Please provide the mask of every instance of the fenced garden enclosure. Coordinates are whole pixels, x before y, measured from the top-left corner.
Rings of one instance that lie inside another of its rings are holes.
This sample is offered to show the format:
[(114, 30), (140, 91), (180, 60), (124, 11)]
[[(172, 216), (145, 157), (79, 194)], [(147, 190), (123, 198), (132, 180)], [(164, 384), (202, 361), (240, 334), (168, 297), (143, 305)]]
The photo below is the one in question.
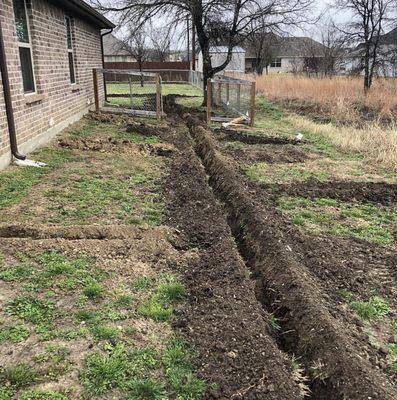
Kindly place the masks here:
[[(98, 69), (94, 69), (93, 73), (95, 97), (95, 105), (97, 111), (114, 112), (121, 112), (133, 115), (151, 116), (160, 119), (163, 115), (162, 79), (160, 75), (156, 73), (142, 73), (124, 70)], [(103, 80), (105, 95), (105, 104), (102, 108), (99, 103), (98, 83)]]
[[(94, 69), (93, 73), (96, 111), (122, 113), (160, 118), (165, 115), (163, 108), (163, 96), (171, 95), (193, 97), (199, 97), (203, 95), (204, 78), (202, 72), (189, 70), (188, 71), (178, 70), (178, 80), (174, 81), (172, 71), (142, 72), (134, 70), (110, 69)], [(218, 75), (208, 81), (207, 120), (208, 124), (215, 122), (228, 122), (240, 117), (239, 123), (245, 123), (253, 126), (255, 118), (255, 106), (256, 86), (255, 82), (236, 78), (224, 75)], [(99, 95), (99, 82), (103, 82), (104, 86), (105, 104), (100, 106)]]
[(255, 106), (256, 86), (255, 82), (228, 77), (221, 75), (209, 80), (208, 85), (207, 110), (207, 121), (209, 125), (212, 122), (226, 122), (231, 121), (242, 116), (241, 120), (253, 127), (255, 118)]

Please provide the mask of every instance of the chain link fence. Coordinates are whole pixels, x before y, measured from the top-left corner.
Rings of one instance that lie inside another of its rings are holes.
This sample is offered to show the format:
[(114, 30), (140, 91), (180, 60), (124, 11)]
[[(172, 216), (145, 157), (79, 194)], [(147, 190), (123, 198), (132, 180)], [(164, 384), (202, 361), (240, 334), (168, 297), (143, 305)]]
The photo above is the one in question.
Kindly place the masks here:
[(217, 76), (212, 79), (208, 80), (207, 116), (208, 125), (212, 122), (228, 122), (240, 117), (245, 122), (252, 126), (254, 125), (255, 113), (255, 106), (256, 86), (255, 82), (233, 78), (225, 76)]
[(153, 116), (160, 119), (163, 114), (162, 80), (160, 74), (148, 73), (142, 73), (123, 70), (94, 69), (94, 89), (98, 84), (99, 80), (103, 80), (105, 92), (105, 104), (101, 108), (99, 103), (95, 105), (98, 110), (112, 112), (125, 113), (133, 115)]

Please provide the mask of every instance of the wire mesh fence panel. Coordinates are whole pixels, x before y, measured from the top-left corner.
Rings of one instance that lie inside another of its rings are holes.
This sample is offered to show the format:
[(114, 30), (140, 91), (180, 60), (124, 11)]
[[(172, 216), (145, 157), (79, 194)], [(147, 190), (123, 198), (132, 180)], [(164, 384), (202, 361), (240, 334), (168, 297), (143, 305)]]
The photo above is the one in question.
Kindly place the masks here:
[(163, 113), (162, 84), (161, 78), (159, 74), (145, 73), (117, 70), (97, 70), (97, 79), (103, 80), (105, 91), (105, 102), (102, 111), (115, 111), (124, 112), (132, 114), (153, 116), (160, 117)]
[(190, 70), (189, 77), (189, 83), (194, 86), (200, 89), (201, 90), (203, 90), (204, 84), (204, 77), (202, 72)]
[(254, 122), (255, 110), (255, 83), (253, 82), (221, 76), (222, 77), (216, 77), (208, 81), (208, 122), (215, 121), (229, 121), (239, 117), (241, 117), (252, 126)]

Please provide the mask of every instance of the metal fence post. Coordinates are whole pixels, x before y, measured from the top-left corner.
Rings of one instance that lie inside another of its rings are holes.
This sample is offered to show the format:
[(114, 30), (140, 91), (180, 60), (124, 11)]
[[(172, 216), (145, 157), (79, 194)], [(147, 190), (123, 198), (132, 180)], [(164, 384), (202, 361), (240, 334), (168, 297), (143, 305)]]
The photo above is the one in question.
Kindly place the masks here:
[(256, 103), (256, 82), (252, 82), (251, 89), (251, 101), (250, 120), (250, 125), (251, 127), (254, 126), (255, 121)]
[(239, 82), (237, 85), (237, 109), (240, 110), (241, 106), (241, 85)]
[(161, 119), (162, 114), (161, 105), (161, 78), (159, 74), (157, 74), (156, 79), (156, 115), (157, 119)]
[(130, 95), (130, 106), (132, 110), (133, 107), (133, 98), (132, 83), (131, 77), (129, 75), (128, 79), (129, 83)]
[(210, 78), (207, 82), (207, 124), (210, 125), (211, 125), (212, 103), (212, 92), (213, 92), (212, 88), (213, 88), (211, 79)]
[(95, 107), (95, 111), (98, 112), (99, 112), (99, 99), (98, 86), (97, 73), (97, 69), (93, 69), (93, 85), (94, 91)]

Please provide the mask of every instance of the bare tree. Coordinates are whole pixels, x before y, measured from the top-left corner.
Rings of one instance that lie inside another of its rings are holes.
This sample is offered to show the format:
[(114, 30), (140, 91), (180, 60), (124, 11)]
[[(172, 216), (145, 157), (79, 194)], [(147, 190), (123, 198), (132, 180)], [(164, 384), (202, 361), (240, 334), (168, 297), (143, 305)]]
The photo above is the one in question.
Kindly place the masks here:
[[(218, 72), (222, 71), (231, 61), (234, 47), (248, 35), (266, 27), (293, 25), (308, 19), (307, 11), (312, 2), (311, 0), (119, 0), (116, 7), (111, 0), (92, 0), (99, 9), (105, 12), (118, 13), (121, 24), (127, 21), (134, 23), (137, 27), (141, 26), (149, 20), (156, 18), (171, 19), (175, 25), (186, 20), (187, 15), (191, 17), (197, 33), (197, 38), (203, 57), (204, 92), (206, 98), (206, 87), (207, 79), (211, 78)], [(213, 67), (210, 54), (211, 38), (211, 28), (221, 23), (224, 34), (223, 39), (224, 44), (228, 49), (226, 60), (220, 65)], [(262, 22), (267, 23), (264, 27)]]
[(167, 61), (169, 54), (170, 54), (171, 42), (173, 35), (174, 28), (169, 26), (165, 26), (157, 28), (151, 25), (149, 32), (149, 36), (151, 44), (153, 50), (154, 58), (159, 61), (163, 62)]
[(378, 61), (380, 37), (383, 31), (384, 24), (386, 23), (390, 14), (391, 10), (394, 5), (394, 0), (336, 0), (336, 6), (341, 9), (348, 11), (351, 15), (351, 21), (345, 27), (340, 29), (351, 39), (358, 42), (357, 53), (362, 59), (364, 74), (364, 91), (367, 92), (371, 87)]
[(323, 74), (327, 76), (331, 76), (335, 74), (341, 63), (344, 55), (345, 49), (349, 44), (349, 38), (338, 29), (333, 21), (329, 20), (326, 24), (324, 24), (321, 30), (321, 41), (323, 46), (322, 51), (322, 56), (321, 69)]
[(139, 70), (141, 74), (141, 86), (144, 87), (143, 66), (144, 62), (148, 61), (150, 53), (150, 51), (147, 45), (147, 36), (145, 33), (144, 26), (138, 29), (134, 29), (130, 28), (128, 32), (123, 39), (124, 49), (129, 52), (131, 56), (133, 56), (136, 61), (138, 65)]
[(270, 32), (265, 28), (263, 28), (250, 35), (248, 35), (244, 43), (247, 46), (248, 50), (252, 52), (254, 56), (255, 62), (253, 66), (254, 71), (259, 75), (263, 75), (264, 69), (268, 74), (268, 68), (271, 63), (274, 62), (276, 54), (275, 53), (275, 48), (280, 39), (277, 35), (272, 32)]

